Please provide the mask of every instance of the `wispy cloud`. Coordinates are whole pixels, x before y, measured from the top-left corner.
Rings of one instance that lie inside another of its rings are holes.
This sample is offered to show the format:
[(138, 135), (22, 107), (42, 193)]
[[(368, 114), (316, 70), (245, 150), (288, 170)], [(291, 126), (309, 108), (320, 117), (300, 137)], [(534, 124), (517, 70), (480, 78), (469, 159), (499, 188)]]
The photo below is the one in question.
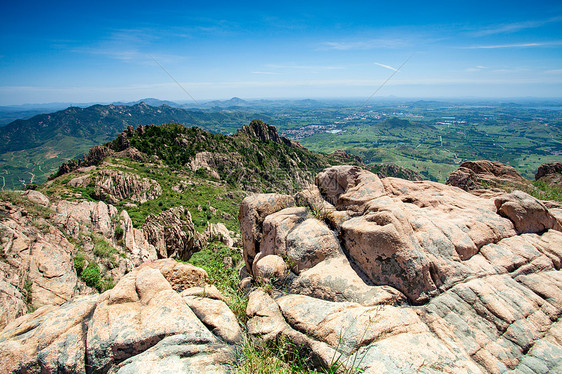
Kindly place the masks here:
[(383, 63), (374, 62), (374, 64), (390, 70), (397, 71), (397, 69), (388, 65), (382, 64)]
[(488, 68), (488, 67), (481, 65), (477, 65), (473, 67), (471, 67), (466, 69), (466, 71), (471, 72), (481, 71)]
[(252, 74), (267, 75), (279, 75), (279, 73), (278, 72), (262, 71), (253, 71)]
[(562, 45), (562, 41), (550, 41), (548, 42), (542, 42), (520, 43), (505, 44), (485, 45), (480, 45), (470, 46), (458, 47), (464, 49), (488, 49), (511, 48), (525, 48), (540, 47), (557, 46)]
[(562, 74), (562, 69), (551, 69), (553, 70), (548, 70), (543, 73), (550, 74)]
[(124, 62), (147, 64), (153, 64), (150, 54), (154, 54), (158, 61), (165, 63), (181, 60), (185, 58), (185, 56), (171, 54), (155, 53), (153, 52), (162, 36), (158, 34), (158, 30), (146, 29), (120, 29), (114, 31), (107, 37), (93, 44), (72, 48), (71, 50), (76, 53), (82, 53), (106, 57), (112, 59)]
[(559, 16), (541, 20), (534, 20), (503, 24), (487, 27), (489, 28), (484, 28), (477, 31), (471, 32), (471, 35), (476, 36), (485, 36), (497, 34), (518, 32), (522, 30), (534, 28), (538, 28), (548, 24), (562, 21), (562, 16)]
[(346, 68), (342, 66), (320, 65), (311, 65), (289, 64), (285, 64), (287, 65), (279, 64), (270, 64), (266, 65), (267, 68), (276, 69), (285, 69), (308, 70), (342, 70)]
[(364, 50), (380, 48), (400, 48), (408, 46), (410, 43), (404, 40), (400, 39), (369, 39), (371, 40), (353, 41), (333, 41), (325, 42), (321, 43), (319, 49), (330, 50)]

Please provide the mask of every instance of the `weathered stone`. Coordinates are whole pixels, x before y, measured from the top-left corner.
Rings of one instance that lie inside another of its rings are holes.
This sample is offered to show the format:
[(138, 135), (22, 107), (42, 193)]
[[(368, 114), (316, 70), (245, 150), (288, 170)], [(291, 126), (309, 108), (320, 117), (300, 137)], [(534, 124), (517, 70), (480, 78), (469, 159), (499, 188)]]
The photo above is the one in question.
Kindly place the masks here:
[(194, 287), (203, 287), (208, 283), (209, 279), (205, 270), (188, 263), (182, 263), (172, 259), (161, 259), (159, 260), (146, 262), (137, 268), (137, 271), (146, 268), (158, 269), (170, 285), (174, 291), (179, 292)]
[(562, 226), (548, 210), (545, 205), (533, 197), (521, 191), (516, 191), (497, 198), (495, 200), (498, 213), (510, 219), (514, 224), (519, 233), (538, 232), (542, 232), (549, 229), (562, 230)]
[(64, 200), (60, 200), (53, 204), (53, 209), (58, 213), (65, 217), (74, 219), (82, 224), (92, 228), (93, 231), (101, 234), (106, 237), (112, 237), (114, 233), (114, 227), (113, 220), (117, 215), (117, 210), (113, 205), (108, 205), (101, 201), (95, 202), (85, 201), (77, 203)]
[(539, 166), (535, 175), (535, 180), (541, 180), (553, 184), (562, 184), (562, 162), (556, 162), (544, 164)]
[(88, 327), (87, 342), (87, 360), (94, 370), (106, 370), (111, 366), (119, 363), (148, 349), (167, 336), (188, 333), (195, 330), (201, 331), (202, 336), (212, 341), (212, 335), (206, 329), (158, 270), (147, 267), (124, 277), (114, 289), (104, 294), (97, 306)]
[(88, 175), (82, 175), (74, 178), (70, 180), (67, 184), (69, 186), (73, 187), (84, 188), (88, 186), (92, 180), (92, 178), (90, 174), (86, 174)]
[[(10, 273), (11, 268), (8, 264), (0, 263), (0, 306), (1, 304), (0, 313), (0, 330), (4, 328), (8, 323), (14, 320), (18, 317), (28, 312), (28, 308), (25, 302), (27, 295), (23, 295), (17, 286), (18, 278), (14, 279)], [(12, 282), (16, 283), (15, 286)]]
[(339, 302), (347, 301), (359, 303), (366, 306), (384, 304), (390, 305), (402, 303), (405, 298), (403, 294), (394, 288), (387, 286), (374, 286), (366, 284), (365, 282), (352, 267), (347, 258), (343, 254), (340, 256), (326, 259), (315, 266), (305, 271), (301, 272), (299, 276), (291, 282), (290, 289), (291, 293), (314, 297), (320, 299)]
[(40, 217), (31, 217), (26, 211), (9, 204), (0, 208), (3, 214), (0, 220), (0, 237), (4, 261), (0, 269), (1, 276), (0, 281), (5, 282), (2, 287), (10, 301), (5, 304), (7, 309), (3, 314), (5, 319), (4, 324), (10, 321), (24, 311), (22, 304), (28, 304), (32, 308), (38, 308), (45, 305), (59, 305), (71, 299), (77, 292), (77, 277), (73, 267), (73, 259), (77, 249), (67, 240), (63, 233), (58, 230), (46, 220)]
[(247, 269), (252, 269), (252, 264), (255, 256), (260, 251), (259, 244), (262, 238), (262, 225), (266, 216), (286, 208), (294, 205), (294, 201), (293, 197), (287, 195), (273, 194), (265, 194), (261, 195), (253, 195), (245, 198), (240, 205), (239, 214), (239, 218), (241, 234), (244, 250), (244, 258)]
[(384, 188), (379, 178), (375, 175), (371, 173), (367, 173), (362, 169), (356, 166), (341, 165), (329, 168), (320, 173), (316, 177), (315, 182), (324, 197), (339, 210), (344, 209), (356, 210), (367, 201), (384, 194)]
[[(353, 367), (366, 373), (401, 372), (500, 373), (510, 371), (529, 373), (556, 371), (561, 367), (562, 357), (559, 317), (562, 313), (562, 264), (562, 230), (552, 211), (552, 205), (547, 206), (521, 193), (497, 197), (476, 196), (456, 188), (428, 181), (414, 182), (393, 178), (381, 179), (359, 168), (347, 166), (329, 168), (318, 175), (316, 182), (326, 204), (321, 203), (311, 187), (296, 197), (300, 205), (332, 207), (323, 217), (330, 226), (307, 216), (305, 208), (291, 208), (266, 214), (262, 227), (253, 225), (252, 256), (247, 256), (255, 270), (263, 260), (274, 255), (287, 259), (296, 274), (286, 279), (283, 297), (274, 289), (271, 296), (259, 290), (251, 293), (247, 311), (249, 334), (269, 341), (283, 335), (311, 350), (311, 355), (330, 367), (336, 357), (348, 369)], [(308, 264), (300, 254), (316, 254)], [(339, 351), (329, 359), (325, 354), (331, 350)], [(240, 221), (246, 219), (241, 210)], [(301, 260), (303, 267), (295, 266)]]
[(218, 290), (216, 286), (212, 285), (204, 285), (202, 286), (197, 286), (185, 288), (185, 289), (179, 293), (182, 297), (193, 296), (203, 297), (223, 301), (227, 302), (225, 296)]
[(263, 222), (263, 229), (262, 227), (263, 236), (260, 243), (259, 252), (265, 255), (275, 255), (284, 254), (287, 249), (286, 238), (290, 231), (294, 229), (295, 226), (305, 220), (309, 212), (307, 208), (301, 207), (290, 207), (268, 215)]
[(145, 203), (146, 201), (155, 199), (162, 194), (162, 189), (159, 183), (153, 180), (146, 178), (142, 178), (135, 174), (122, 171), (107, 169), (102, 169), (95, 178), (94, 183), (94, 195), (97, 199), (104, 200), (112, 203), (116, 203), (121, 200), (126, 199), (141, 203)]
[(228, 307), (224, 301), (214, 299), (205, 297), (187, 296), (183, 296), (183, 299), (186, 303), (197, 316), (210, 330), (214, 334), (219, 337), (224, 341), (230, 344), (234, 344), (241, 343), (243, 339), (243, 334), (241, 329), (234, 314)]
[(139, 229), (134, 228), (132, 221), (128, 214), (124, 209), (120, 214), (120, 224), (123, 230), (122, 239), (122, 243), (129, 253), (129, 257), (133, 264), (137, 266), (144, 262), (155, 260), (158, 258), (156, 248), (148, 242), (143, 231)]
[(221, 178), (217, 170), (220, 167), (233, 170), (242, 167), (242, 164), (235, 155), (227, 155), (219, 153), (214, 153), (206, 151), (202, 152), (199, 152), (194, 156), (189, 165), (192, 171), (196, 172), (201, 169), (205, 170), (209, 175), (211, 177), (220, 180)]
[(48, 207), (50, 205), (50, 201), (49, 200), (45, 195), (38, 191), (32, 190), (28, 190), (23, 193), (25, 197), (34, 203), (38, 204), (44, 207)]
[[(45, 306), (10, 323), (0, 334), (0, 372), (7, 373), (30, 372), (68, 372), (77, 373), (104, 372), (115, 373), (150, 372), (154, 370), (158, 372), (227, 372), (236, 359), (233, 343), (241, 340), (240, 328), (234, 316), (222, 301), (189, 296), (182, 298), (173, 288), (180, 290), (194, 283), (200, 283), (204, 270), (177, 263), (171, 259), (144, 264), (122, 278), (114, 288), (102, 294), (75, 299), (59, 307)], [(201, 317), (202, 321), (194, 313), (185, 299)]]
[(159, 258), (176, 258), (186, 261), (196, 252), (200, 250), (202, 246), (201, 239), (195, 230), (195, 227), (192, 221), (190, 212), (182, 206), (173, 208), (156, 215), (149, 215), (143, 224), (143, 230), (149, 243), (155, 246)]
[(0, 371), (4, 373), (36, 372), (49, 373), (59, 372), (86, 373), (85, 365), (86, 347), (84, 336), (86, 323), (95, 307), (98, 295), (83, 297), (59, 307), (45, 306), (10, 323), (0, 334)]
[(284, 260), (280, 256), (274, 255), (270, 255), (262, 256), (262, 253), (259, 253), (256, 257), (254, 261), (253, 268), (253, 273), (256, 278), (261, 280), (266, 279), (270, 279), (275, 281), (279, 280), (283, 280), (287, 275), (288, 271), (288, 267)]
[(230, 232), (224, 224), (219, 222), (215, 224), (209, 222), (208, 221), (203, 235), (206, 242), (211, 242), (217, 240), (221, 242), (230, 248), (234, 248), (234, 241), (231, 236)]
[(174, 373), (195, 374), (201, 373), (220, 374), (226, 374), (231, 372), (231, 368), (236, 360), (235, 352), (231, 347), (206, 334), (202, 334), (199, 330), (166, 337), (147, 350), (124, 361), (117, 366), (110, 369), (107, 373), (132, 374)]
[(497, 162), (483, 160), (477, 161), (467, 161), (462, 163), (457, 170), (450, 174), (446, 184), (458, 187), (466, 191), (470, 191), (480, 189), (506, 186), (515, 187), (522, 185), (526, 180), (511, 166)]
[(297, 225), (286, 237), (286, 253), (287, 259), (293, 271), (298, 274), (302, 271), (309, 269), (327, 258), (343, 255), (338, 240), (334, 234), (325, 223), (314, 218), (309, 218)]

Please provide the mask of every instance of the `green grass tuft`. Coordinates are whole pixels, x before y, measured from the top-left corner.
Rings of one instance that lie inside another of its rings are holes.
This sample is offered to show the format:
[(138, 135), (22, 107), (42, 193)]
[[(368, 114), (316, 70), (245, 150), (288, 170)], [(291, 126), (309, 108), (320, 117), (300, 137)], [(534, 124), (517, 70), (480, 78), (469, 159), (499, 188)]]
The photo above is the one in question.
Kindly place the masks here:
[[(245, 323), (247, 318), (245, 313), (247, 302), (247, 297), (238, 286), (238, 267), (235, 265), (242, 262), (242, 258), (239, 251), (228, 247), (221, 243), (213, 242), (201, 251), (194, 254), (188, 262), (196, 266), (203, 268), (208, 274), (211, 284), (214, 284), (223, 294), (227, 300), (227, 304), (241, 323)], [(231, 257), (234, 267), (226, 267), (223, 262), (224, 257)]]

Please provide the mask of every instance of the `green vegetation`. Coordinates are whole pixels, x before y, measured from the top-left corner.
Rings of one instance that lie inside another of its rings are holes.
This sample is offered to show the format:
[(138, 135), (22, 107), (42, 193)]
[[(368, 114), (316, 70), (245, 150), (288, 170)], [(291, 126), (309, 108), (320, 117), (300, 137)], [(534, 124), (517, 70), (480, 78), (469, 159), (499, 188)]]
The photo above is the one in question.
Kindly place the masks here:
[[(129, 107), (96, 105), (89, 108), (71, 108), (48, 115), (41, 115), (0, 128), (0, 168), (7, 188), (22, 188), (25, 183), (42, 183), (64, 160), (85, 154), (92, 146), (111, 140), (129, 124), (134, 126), (175, 121), (191, 126), (197, 126), (213, 133), (232, 133), (252, 119), (258, 117), (277, 127), (282, 135), (298, 140), (311, 150), (326, 152), (342, 149), (362, 157), (367, 164), (390, 163), (417, 171), (429, 179), (444, 181), (461, 161), (484, 159), (502, 162), (516, 167), (521, 174), (530, 179), (539, 165), (549, 162), (560, 161), (562, 156), (562, 121), (559, 103), (523, 103), (517, 104), (489, 101), (485, 102), (449, 103), (430, 101), (385, 101), (368, 103), (310, 101), (305, 104), (301, 102), (288, 102), (246, 103), (245, 111), (215, 108), (211, 111), (191, 111), (164, 106), (157, 108), (141, 104)], [(169, 151), (162, 150), (156, 152), (163, 155), (166, 163), (181, 165), (187, 154), (195, 152), (208, 140), (212, 149), (212, 139), (204, 138), (198, 145), (165, 143)], [(237, 181), (241, 174), (234, 172), (230, 181)], [(159, 144), (144, 142), (145, 147), (153, 148)], [(183, 152), (176, 152), (185, 145), (187, 149)], [(201, 177), (205, 177), (206, 170), (200, 170)], [(269, 152), (266, 145), (264, 155)]]
[(303, 351), (287, 337), (282, 336), (274, 342), (267, 344), (246, 339), (241, 348), (241, 353), (242, 359), (235, 369), (236, 374), (253, 374), (257, 373), (264, 374), (303, 374), (313, 372), (317, 372), (312, 370), (313, 366), (307, 353)]
[(32, 303), (33, 299), (32, 298), (32, 289), (33, 283), (26, 277), (23, 288), (25, 296), (25, 303), (29, 312), (33, 312)]
[(108, 141), (114, 138), (129, 125), (135, 126), (178, 121), (185, 124), (201, 126), (215, 132), (230, 132), (250, 121), (255, 114), (233, 111), (210, 112), (185, 110), (166, 106), (157, 108), (142, 104), (130, 106), (96, 105), (86, 108), (71, 107), (51, 114), (41, 114), (25, 120), (17, 120), (4, 127), (0, 127), (0, 169), (4, 176), (4, 188), (24, 188), (26, 184), (43, 182), (56, 171), (62, 162), (86, 154), (91, 147)]
[(117, 255), (118, 253), (117, 249), (110, 245), (101, 235), (93, 234), (92, 237), (94, 244), (94, 248), (93, 252), (95, 256), (106, 259), (113, 259), (114, 255)]
[[(242, 258), (238, 250), (231, 249), (219, 242), (213, 242), (201, 251), (194, 254), (188, 262), (196, 266), (203, 268), (207, 273), (211, 283), (215, 285), (222, 293), (226, 297), (228, 305), (241, 323), (246, 323), (246, 316), (245, 312), (247, 303), (247, 297), (239, 287), (238, 270), (242, 262)], [(233, 266), (225, 266), (223, 259), (231, 258)]]
[(20, 191), (0, 191), (0, 200), (8, 201), (15, 205), (20, 207), (26, 210), (28, 214), (34, 221), (42, 219), (48, 219), (53, 212), (52, 210), (39, 204), (35, 203), (24, 197)]
[(75, 256), (74, 261), (74, 267), (76, 271), (79, 276), (81, 275), (86, 266), (87, 258), (85, 254), (85, 253), (80, 250), (78, 250)]
[(531, 185), (524, 191), (541, 200), (551, 200), (555, 201), (562, 202), (562, 185), (557, 185), (548, 183), (541, 181), (533, 181)]
[[(146, 126), (141, 130), (132, 130), (127, 133), (128, 142), (144, 154), (156, 156), (173, 170), (184, 170), (199, 152), (206, 152), (204, 162), (213, 165), (214, 171), (227, 186), (259, 192), (276, 191), (291, 191), (298, 187), (297, 178), (311, 179), (317, 172), (330, 165), (343, 162), (335, 157), (331, 157), (311, 152), (303, 148), (291, 146), (282, 142), (264, 141), (241, 132), (234, 137), (206, 132), (196, 127), (188, 128), (176, 123), (157, 126)], [(199, 168), (193, 177), (209, 181), (218, 180), (204, 168)], [(108, 145), (116, 151), (120, 149), (120, 140), (116, 139)]]
[(90, 262), (86, 267), (80, 274), (80, 279), (90, 287), (94, 288), (101, 293), (114, 287), (114, 283), (112, 278), (104, 275), (101, 270), (98, 264), (94, 262)]
[(94, 288), (100, 293), (105, 291), (114, 287), (114, 280), (104, 272), (97, 263), (88, 258), (88, 257), (82, 250), (78, 250), (74, 258), (74, 267), (79, 278), (88, 286)]

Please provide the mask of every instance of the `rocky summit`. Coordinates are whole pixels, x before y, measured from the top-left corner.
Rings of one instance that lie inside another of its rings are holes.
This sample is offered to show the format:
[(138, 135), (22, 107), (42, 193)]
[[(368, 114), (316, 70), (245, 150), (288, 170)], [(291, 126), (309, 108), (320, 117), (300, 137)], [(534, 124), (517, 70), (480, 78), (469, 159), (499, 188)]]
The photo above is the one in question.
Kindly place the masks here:
[(394, 178), (381, 178), (355, 166), (334, 166), (318, 174), (313, 185), (295, 195), (260, 194), (247, 197), (241, 204), (239, 216), (247, 270), (260, 282), (272, 282), (280, 291), (255, 290), (250, 295), (247, 309), (249, 334), (270, 341), (286, 336), (309, 350), (314, 358), (326, 366), (333, 364), (336, 356), (342, 368), (369, 373), (442, 372), (455, 373), (542, 373), (562, 371), (562, 326), (559, 320), (562, 310), (562, 227), (554, 212), (537, 199), (519, 191), (492, 198), (480, 197), (457, 188), (428, 181), (410, 181)]
[[(461, 166), (480, 186), (466, 189), (434, 182), (383, 177), (354, 164), (326, 167), (311, 180), (312, 167), (282, 189), (266, 188), (257, 190), (278, 192), (249, 194), (228, 183), (224, 160), (237, 160), (248, 172), (257, 165), (221, 150), (223, 140), (260, 152), (263, 164), (275, 155), (263, 147), (317, 157), (278, 136), (273, 128), (255, 120), (230, 140), (175, 126), (130, 128), (111, 144), (94, 148), (86, 158), (62, 165), (59, 176), (33, 190), (0, 193), (0, 373), (261, 373), (256, 357), (263, 363), (307, 361), (297, 372), (346, 373), (537, 373), (562, 372), (562, 208), (558, 203), (541, 201), (517, 189), (484, 191), (493, 179), (502, 187), (519, 179), (508, 167), (481, 161)], [(172, 159), (173, 152), (149, 153), (149, 145), (162, 143), (156, 135), (163, 130), (171, 146), (187, 150), (196, 136), (216, 141), (214, 152), (193, 149), (183, 160)], [(239, 234), (233, 222), (238, 209)], [(281, 351), (287, 341), (293, 352)], [(559, 173), (552, 166), (547, 174)]]

